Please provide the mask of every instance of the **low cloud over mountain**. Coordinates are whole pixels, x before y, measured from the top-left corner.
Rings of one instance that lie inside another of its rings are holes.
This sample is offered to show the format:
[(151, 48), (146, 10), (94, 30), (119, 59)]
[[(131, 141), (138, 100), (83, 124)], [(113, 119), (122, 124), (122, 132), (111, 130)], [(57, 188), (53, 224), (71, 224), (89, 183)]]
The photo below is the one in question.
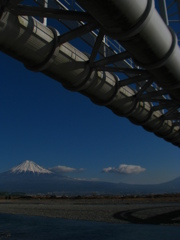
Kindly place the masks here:
[(105, 173), (109, 173), (124, 174), (138, 174), (142, 172), (146, 171), (146, 169), (141, 167), (142, 166), (134, 165), (130, 165), (122, 164), (120, 165), (118, 166), (120, 167), (112, 167), (104, 168), (103, 171)]
[(65, 173), (80, 172), (85, 170), (83, 168), (77, 169), (78, 168), (73, 168), (65, 166), (56, 166), (49, 169), (49, 170), (55, 173), (60, 173), (60, 174)]

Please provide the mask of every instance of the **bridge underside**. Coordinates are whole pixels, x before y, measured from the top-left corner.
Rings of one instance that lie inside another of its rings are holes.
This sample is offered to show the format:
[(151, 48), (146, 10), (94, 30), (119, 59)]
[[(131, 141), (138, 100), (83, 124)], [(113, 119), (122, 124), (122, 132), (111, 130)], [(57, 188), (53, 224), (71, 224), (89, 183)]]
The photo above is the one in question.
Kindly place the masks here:
[[(158, 6), (162, 19), (156, 9), (153, 0), (116, 0), (85, 0), (69, 1), (65, 0), (31, 1), (31, 5), (26, 5), (27, 1), (17, 0), (1, 0), (0, 35), (0, 50), (24, 63), (25, 67), (33, 71), (40, 71), (58, 81), (65, 87), (72, 91), (77, 91), (87, 96), (95, 103), (107, 107), (119, 116), (127, 117), (132, 122), (138, 125), (175, 145), (180, 147), (180, 51), (178, 43), (178, 35), (168, 25), (170, 20), (167, 14), (165, 0)], [(180, 10), (180, 1), (176, 0), (176, 8)], [(174, 4), (169, 4), (170, 9)]]

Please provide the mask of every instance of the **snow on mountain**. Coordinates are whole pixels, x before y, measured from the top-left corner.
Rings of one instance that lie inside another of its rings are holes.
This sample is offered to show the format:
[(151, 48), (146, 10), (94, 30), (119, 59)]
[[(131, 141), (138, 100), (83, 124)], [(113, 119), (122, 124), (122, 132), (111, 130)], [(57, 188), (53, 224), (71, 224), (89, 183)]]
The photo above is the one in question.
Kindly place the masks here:
[(9, 173), (19, 174), (20, 173), (25, 173), (42, 174), (52, 174), (54, 173), (40, 166), (32, 161), (27, 160), (23, 162), (19, 165), (15, 167), (10, 169)]

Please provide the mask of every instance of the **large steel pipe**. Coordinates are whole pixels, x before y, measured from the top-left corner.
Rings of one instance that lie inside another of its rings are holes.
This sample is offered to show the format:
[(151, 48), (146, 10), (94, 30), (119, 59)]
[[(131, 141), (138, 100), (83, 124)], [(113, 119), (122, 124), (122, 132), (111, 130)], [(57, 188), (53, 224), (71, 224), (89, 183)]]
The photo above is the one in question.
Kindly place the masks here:
[(68, 43), (65, 43), (59, 46), (57, 44), (57, 37), (59, 34), (56, 30), (46, 27), (35, 19), (31, 17), (14, 16), (8, 12), (4, 12), (0, 20), (0, 50), (24, 63), (27, 68), (36, 71), (40, 71), (58, 81), (70, 90), (77, 91), (89, 97), (93, 102), (106, 106), (119, 116), (124, 116), (130, 119), (134, 123), (142, 126), (147, 130), (152, 132), (177, 146), (180, 146), (179, 130), (178, 126), (174, 127), (171, 121), (163, 121), (161, 117), (162, 113), (159, 111), (153, 112), (150, 103), (136, 102), (133, 97), (135, 93), (132, 89), (126, 86), (124, 87), (118, 88), (118, 77), (107, 72), (96, 71), (92, 71), (88, 63), (88, 57), (77, 49)]
[(154, 77), (159, 85), (164, 88), (167, 89), (172, 98), (180, 104), (180, 50), (174, 32), (167, 27), (154, 7), (154, 0), (90, 0), (77, 0), (84, 9), (88, 11), (104, 30), (106, 34), (113, 38), (118, 40), (131, 54), (136, 62), (142, 67), (146, 68)]

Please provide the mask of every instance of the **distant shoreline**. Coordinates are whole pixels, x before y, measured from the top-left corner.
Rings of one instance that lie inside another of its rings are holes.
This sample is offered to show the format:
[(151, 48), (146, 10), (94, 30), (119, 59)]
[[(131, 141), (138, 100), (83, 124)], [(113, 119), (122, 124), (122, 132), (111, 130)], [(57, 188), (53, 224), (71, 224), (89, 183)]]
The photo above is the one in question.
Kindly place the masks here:
[(40, 198), (29, 199), (25, 198), (23, 199), (0, 199), (0, 213), (18, 214), (38, 216), (44, 216), (48, 217), (81, 220), (95, 221), (117, 223), (127, 223), (150, 224), (159, 224), (176, 225), (180, 225), (180, 196), (174, 198), (170, 197), (158, 198), (132, 198), (122, 199), (113, 197), (109, 198), (81, 198), (51, 199), (44, 199)]

